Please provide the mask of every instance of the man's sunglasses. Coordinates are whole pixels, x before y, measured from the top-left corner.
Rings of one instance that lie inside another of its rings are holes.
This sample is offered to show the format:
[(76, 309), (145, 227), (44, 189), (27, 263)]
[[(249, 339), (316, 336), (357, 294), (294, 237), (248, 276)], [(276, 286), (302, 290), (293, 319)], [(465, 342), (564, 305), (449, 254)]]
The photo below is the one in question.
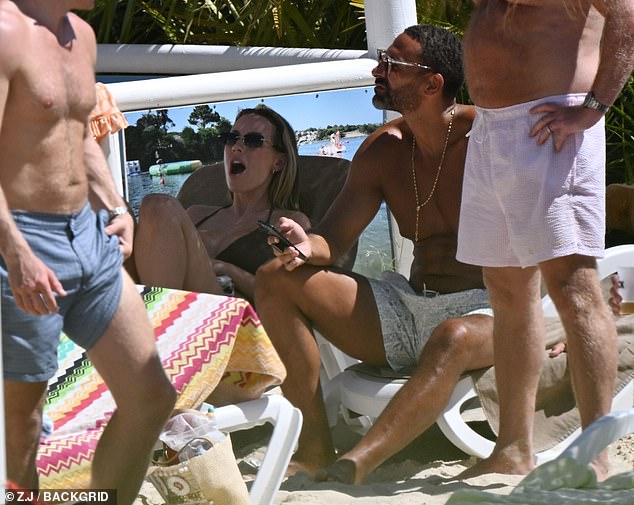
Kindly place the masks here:
[(425, 70), (432, 71), (432, 67), (421, 64), (414, 62), (408, 62), (404, 61), (396, 60), (387, 55), (386, 50), (382, 49), (377, 49), (377, 60), (379, 64), (386, 64), (388, 73), (391, 69), (391, 65), (398, 65), (421, 68)]
[(261, 133), (252, 132), (241, 135), (238, 132), (233, 131), (229, 132), (220, 133), (219, 137), (224, 144), (228, 146), (234, 146), (240, 139), (246, 148), (257, 148), (262, 147), (265, 142), (272, 144), (272, 142), (264, 137)]

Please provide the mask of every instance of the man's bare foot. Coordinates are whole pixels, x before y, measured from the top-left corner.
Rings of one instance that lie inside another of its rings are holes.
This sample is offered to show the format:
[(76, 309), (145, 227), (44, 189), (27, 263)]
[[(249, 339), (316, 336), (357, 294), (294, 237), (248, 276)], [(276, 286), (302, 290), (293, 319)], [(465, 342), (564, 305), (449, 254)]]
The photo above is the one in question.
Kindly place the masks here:
[(309, 477), (314, 480), (319, 480), (317, 477), (320, 471), (324, 471), (325, 465), (321, 466), (306, 463), (294, 460), (291, 460), (287, 468), (285, 475), (287, 477), (291, 477), (295, 475), (303, 474)]
[(610, 469), (607, 450), (601, 453), (592, 461), (590, 465), (594, 471), (597, 477), (597, 481), (601, 482), (606, 479), (610, 476)]
[(502, 452), (492, 454), (486, 459), (478, 461), (476, 464), (468, 468), (456, 476), (454, 480), (464, 480), (486, 474), (495, 473), (513, 475), (526, 475), (535, 467), (532, 457), (528, 458), (513, 457)]
[(361, 484), (362, 479), (357, 479), (356, 465), (355, 462), (347, 459), (339, 459), (333, 464), (319, 471), (316, 476), (316, 481), (321, 481), (340, 482), (346, 484)]

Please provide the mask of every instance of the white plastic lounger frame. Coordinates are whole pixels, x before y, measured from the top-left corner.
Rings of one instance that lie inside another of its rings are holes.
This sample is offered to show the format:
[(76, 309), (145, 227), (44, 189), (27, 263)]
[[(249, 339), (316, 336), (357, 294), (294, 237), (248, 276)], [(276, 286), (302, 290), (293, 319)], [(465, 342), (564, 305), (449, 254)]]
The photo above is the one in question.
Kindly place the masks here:
[[(378, 417), (392, 398), (405, 383), (407, 379), (384, 379), (363, 374), (355, 370), (346, 370), (339, 379), (340, 395), (340, 400), (343, 406), (352, 411), (374, 418)], [(436, 422), (443, 433), (456, 447), (469, 454), (482, 458), (487, 457), (493, 450), (494, 442), (477, 433), (463, 418), (461, 414), (461, 408), (467, 401), (478, 397), (471, 376), (465, 376), (458, 382), (448, 403)], [(550, 449), (536, 454), (536, 463), (541, 464), (558, 456), (582, 430), (578, 429), (564, 441)], [(612, 410), (619, 410), (631, 407), (634, 393), (634, 381), (630, 383), (618, 393), (613, 400)]]
[[(332, 405), (338, 400), (346, 409), (371, 418), (376, 418), (407, 380), (405, 378), (399, 379), (380, 378), (367, 375), (349, 368), (333, 379), (333, 383), (325, 386), (327, 406), (331, 407), (328, 414), (332, 415)], [(466, 453), (483, 458), (488, 456), (494, 448), (494, 442), (482, 436), (473, 430), (461, 416), (461, 408), (466, 401), (477, 397), (471, 377), (467, 375), (459, 381), (446, 408), (436, 421), (440, 429), (451, 442)], [(598, 261), (599, 278), (605, 278), (623, 266), (634, 265), (634, 245), (623, 245), (606, 250), (605, 257)], [(612, 410), (630, 409), (634, 402), (634, 380), (633, 380), (613, 398)], [(539, 464), (557, 457), (582, 431), (578, 430), (552, 449), (536, 454), (536, 462)], [(551, 316), (557, 315), (550, 297), (545, 297), (542, 302), (545, 314)], [(333, 365), (332, 358), (328, 358), (329, 376)], [(330, 354), (344, 354), (334, 348)], [(344, 359), (340, 355), (339, 362)]]
[[(292, 454), (296, 447), (302, 424), (302, 413), (283, 397), (279, 395), (266, 395), (259, 399), (221, 407), (215, 408), (215, 416), (219, 429), (224, 432), (231, 432), (251, 428), (268, 422), (272, 424), (274, 428), (263, 460), (249, 493), (251, 505), (271, 505), (283, 479)], [(199, 409), (204, 411), (211, 406), (204, 404)]]

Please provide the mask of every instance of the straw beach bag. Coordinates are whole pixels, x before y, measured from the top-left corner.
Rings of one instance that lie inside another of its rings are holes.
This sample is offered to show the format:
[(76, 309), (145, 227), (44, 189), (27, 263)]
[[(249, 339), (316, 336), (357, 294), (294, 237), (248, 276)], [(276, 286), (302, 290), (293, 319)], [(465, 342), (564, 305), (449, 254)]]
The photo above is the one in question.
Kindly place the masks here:
[(176, 452), (172, 452), (172, 456), (164, 457), (153, 462), (159, 466), (150, 472), (147, 478), (155, 487), (167, 504), (190, 505), (206, 505), (211, 503), (217, 505), (249, 505), (249, 495), (236, 462), (231, 443), (230, 437), (217, 431), (203, 436), (193, 436)]

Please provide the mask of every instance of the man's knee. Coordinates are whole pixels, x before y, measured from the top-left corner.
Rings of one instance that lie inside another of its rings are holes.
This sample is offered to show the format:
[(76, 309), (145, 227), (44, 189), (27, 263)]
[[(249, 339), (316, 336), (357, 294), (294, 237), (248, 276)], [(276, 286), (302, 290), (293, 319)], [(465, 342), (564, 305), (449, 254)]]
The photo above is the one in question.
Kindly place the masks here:
[(40, 390), (37, 383), (25, 383), (5, 382), (5, 412), (6, 446), (8, 477), (20, 485), (27, 487), (32, 487), (38, 483), (35, 473), (35, 458), (41, 434), (42, 425), (43, 396), (45, 389), (45, 382)]
[(272, 298), (278, 299), (281, 297), (287, 297), (292, 289), (295, 283), (294, 279), (298, 277), (296, 271), (287, 271), (279, 260), (275, 259), (261, 265), (256, 271), (255, 288), (255, 294), (256, 306), (260, 307), (261, 303)]
[(596, 261), (593, 257), (577, 256), (561, 259), (561, 261), (553, 260), (542, 266), (542, 272), (547, 286), (548, 292), (561, 316), (567, 315), (572, 317), (599, 309), (602, 299), (596, 267)]
[(18, 412), (13, 411), (8, 403), (5, 414), (7, 438), (7, 445), (8, 449), (25, 450), (37, 444), (41, 434), (42, 426), (42, 409), (38, 409), (30, 413)]
[(451, 318), (442, 322), (435, 328), (426, 344), (423, 352), (423, 356), (427, 356), (434, 355), (433, 359), (438, 363), (449, 361), (454, 364), (459, 365), (464, 362), (468, 362), (474, 350), (475, 339), (473, 333), (463, 318)]
[(536, 302), (540, 297), (540, 278), (538, 269), (535, 267), (520, 268), (511, 267), (507, 268), (484, 268), (483, 273), (484, 283), (488, 290), (489, 296), (492, 306), (497, 307), (522, 306), (531, 301)]
[(156, 372), (153, 377), (138, 385), (140, 390), (139, 395), (141, 400), (130, 407), (138, 412), (141, 406), (147, 418), (165, 419), (173, 409), (177, 399), (177, 394), (174, 388), (165, 375), (162, 368)]

